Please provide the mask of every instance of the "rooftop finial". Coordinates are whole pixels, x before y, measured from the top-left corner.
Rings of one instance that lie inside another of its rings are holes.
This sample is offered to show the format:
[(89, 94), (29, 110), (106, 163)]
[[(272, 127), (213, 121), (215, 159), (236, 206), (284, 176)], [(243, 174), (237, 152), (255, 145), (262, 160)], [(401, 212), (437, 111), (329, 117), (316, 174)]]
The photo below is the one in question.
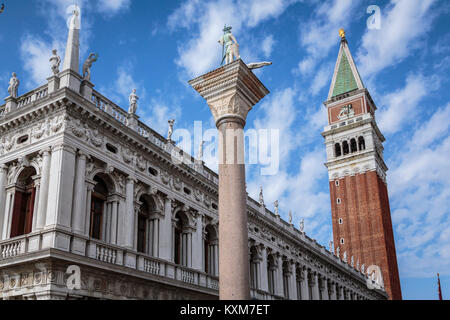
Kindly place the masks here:
[(339, 35), (343, 41), (344, 40), (346, 39), (346, 34), (344, 29), (342, 27), (339, 31)]

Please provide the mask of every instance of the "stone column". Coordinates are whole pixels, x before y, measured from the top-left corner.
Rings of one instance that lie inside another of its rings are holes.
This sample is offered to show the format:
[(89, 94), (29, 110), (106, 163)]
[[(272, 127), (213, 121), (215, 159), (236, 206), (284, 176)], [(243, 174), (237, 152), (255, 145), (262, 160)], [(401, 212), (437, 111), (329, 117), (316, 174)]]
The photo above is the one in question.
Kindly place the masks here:
[(164, 203), (164, 216), (160, 222), (159, 243), (159, 258), (163, 259), (167, 261), (173, 261), (172, 256), (172, 239), (173, 235), (172, 216), (172, 198), (166, 197)]
[(338, 300), (345, 300), (345, 295), (344, 297), (345, 292), (344, 287), (340, 285), (339, 288), (340, 295), (340, 299)]
[(296, 279), (297, 278), (296, 271), (296, 266), (294, 262), (291, 262), (291, 267), (292, 273), (290, 279), (290, 299), (293, 300), (298, 300), (297, 294), (297, 290)]
[(323, 292), (322, 296), (323, 298), (321, 299), (326, 300), (330, 300), (328, 292), (328, 281), (326, 277), (323, 277), (322, 281), (323, 283)]
[(309, 283), (309, 274), (307, 268), (303, 268), (303, 279), (301, 283), (302, 299), (303, 300), (309, 300), (309, 292), (310, 288)]
[(73, 232), (81, 235), (84, 234), (85, 227), (84, 227), (86, 211), (86, 185), (85, 181), (86, 177), (86, 161), (87, 157), (83, 152), (78, 152), (76, 173), (75, 178), (75, 191), (73, 209), (73, 222), (72, 229), (73, 227)]
[(244, 142), (243, 130), (248, 112), (269, 92), (243, 61), (240, 59), (188, 82), (200, 95), (205, 98), (214, 116), (219, 133), (219, 251), (220, 288), (219, 295), (221, 300), (250, 300), (250, 292), (248, 246), (247, 197), (245, 183)]
[(276, 295), (283, 297), (284, 295), (284, 288), (283, 269), (283, 263), (282, 256), (279, 254), (278, 253), (277, 260), (277, 265), (278, 265), (276, 274), (277, 278), (276, 283), (276, 292), (275, 290)]
[(135, 179), (132, 177), (128, 177), (126, 187), (126, 205), (125, 232), (125, 246), (128, 248), (133, 249), (134, 245), (134, 240), (135, 232), (134, 227), (135, 223), (134, 196), (134, 189)]
[(337, 284), (333, 283), (328, 284), (330, 285), (330, 294), (331, 292), (330, 300), (337, 300), (336, 291), (336, 285)]
[(38, 207), (36, 225), (36, 230), (41, 230), (44, 228), (46, 221), (46, 215), (48, 200), (49, 181), (50, 175), (50, 167), (51, 159), (50, 148), (49, 148), (42, 151), (42, 169), (41, 176), (40, 191), (38, 203)]
[(57, 226), (70, 230), (71, 224), (71, 210), (73, 202), (73, 194), (75, 171), (75, 155), (76, 151), (71, 147), (67, 145), (62, 144), (53, 148), (51, 159), (51, 168), (49, 180), (49, 185), (47, 206), (46, 219), (46, 228), (51, 228)]
[(196, 219), (196, 228), (194, 233), (192, 237), (192, 267), (197, 270), (202, 271), (204, 268), (204, 258), (203, 260), (204, 255), (202, 253), (204, 246), (202, 233), (203, 235), (203, 216), (199, 213), (198, 213), (195, 219)]
[(267, 264), (267, 249), (262, 244), (261, 246), (261, 250), (262, 260), (260, 264), (260, 271), (261, 269), (260, 276), (261, 279), (260, 286), (261, 284), (260, 289), (262, 291), (268, 292), (268, 283)]
[(159, 219), (153, 219), (152, 227), (153, 227), (152, 233), (152, 237), (151, 241), (152, 245), (152, 256), (155, 257), (159, 257), (159, 252), (158, 248), (159, 248), (158, 242), (159, 236)]
[(219, 276), (219, 248), (217, 240), (213, 247), (214, 255), (214, 274), (215, 276)]
[(193, 231), (191, 230), (187, 235), (187, 243), (186, 247), (187, 251), (187, 266), (190, 268), (192, 268), (192, 237)]
[(118, 216), (118, 212), (119, 200), (115, 199), (112, 203), (112, 207), (111, 226), (111, 243), (114, 244), (118, 244), (117, 239)]
[[(8, 168), (6, 165), (2, 164), (0, 166), (0, 232), (2, 232), (3, 228), (4, 221), (6, 216), (5, 212), (6, 192), (7, 172)], [(0, 240), (2, 240), (2, 237), (0, 233)]]
[(312, 289), (313, 296), (313, 300), (320, 300), (319, 291), (319, 276), (317, 272), (314, 272), (312, 276), (313, 276), (313, 285), (311, 289)]
[(86, 203), (85, 207), (86, 209), (85, 222), (85, 226), (84, 231), (85, 229), (85, 235), (90, 235), (90, 227), (91, 211), (92, 193), (96, 185), (92, 182), (87, 182), (86, 195)]

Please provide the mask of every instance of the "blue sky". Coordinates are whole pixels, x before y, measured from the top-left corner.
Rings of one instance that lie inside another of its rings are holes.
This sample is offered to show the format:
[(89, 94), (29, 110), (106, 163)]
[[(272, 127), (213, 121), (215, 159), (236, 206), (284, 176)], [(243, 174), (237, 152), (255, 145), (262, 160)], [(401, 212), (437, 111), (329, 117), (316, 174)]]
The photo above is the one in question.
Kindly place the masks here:
[[(325, 147), (321, 133), (326, 123), (326, 113), (322, 103), (326, 100), (339, 47), (338, 28), (345, 27), (350, 47), (364, 82), (378, 107), (377, 120), (386, 138), (385, 148), (391, 208), (404, 299), (437, 299), (436, 273), (440, 271), (444, 297), (450, 296), (450, 101), (449, 97), (450, 43), (449, 2), (434, 0), (351, 1), (347, 0), (264, 0), (162, 1), (114, 0), (77, 1), (82, 8), (81, 53), (83, 61), (91, 51), (101, 55), (92, 68), (92, 81), (98, 90), (126, 109), (131, 88), (136, 88), (141, 98), (138, 112), (142, 120), (165, 136), (168, 118), (177, 118), (176, 127), (192, 130), (195, 121), (203, 121), (203, 129), (215, 128), (208, 106), (186, 82), (192, 78), (219, 66), (221, 49), (217, 43), (225, 23), (233, 26), (233, 32), (240, 44), (242, 58), (247, 62), (270, 60), (274, 64), (256, 72), (271, 93), (249, 114), (247, 128), (279, 128), (281, 135), (281, 157), (279, 174), (272, 176), (261, 176), (258, 165), (247, 166), (248, 192), (257, 199), (260, 184), (264, 186), (265, 203), (269, 205), (279, 198), (281, 215), (287, 219), (288, 211), (293, 209), (295, 225), (303, 216), (307, 234), (325, 245), (330, 241), (332, 232), (327, 170), (323, 164), (326, 160)], [(67, 31), (67, 9), (74, 0), (3, 0), (7, 8), (0, 16), (0, 83), (4, 84), (4, 96), (11, 72), (16, 72), (21, 80), (20, 94), (43, 84), (51, 73), (48, 61), (52, 48), (57, 48), (63, 58)], [(366, 11), (369, 4), (381, 7), (381, 30), (368, 30), (366, 21), (370, 15)]]

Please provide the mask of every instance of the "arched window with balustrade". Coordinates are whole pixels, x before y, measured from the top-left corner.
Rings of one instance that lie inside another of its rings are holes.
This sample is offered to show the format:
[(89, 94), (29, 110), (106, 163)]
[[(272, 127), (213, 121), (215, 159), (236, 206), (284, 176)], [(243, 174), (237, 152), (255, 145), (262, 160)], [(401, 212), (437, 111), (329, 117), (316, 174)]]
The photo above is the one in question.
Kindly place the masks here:
[(191, 237), (188, 231), (189, 225), (189, 220), (186, 214), (182, 211), (178, 211), (175, 216), (174, 229), (174, 243), (173, 247), (174, 263), (180, 265), (185, 266), (189, 266), (189, 258), (191, 242), (190, 241)]
[(105, 230), (103, 225), (104, 219), (105, 204), (107, 200), (109, 193), (108, 187), (103, 177), (97, 175), (93, 178), (96, 183), (91, 196), (90, 219), (90, 229), (89, 233), (90, 237), (98, 240), (102, 240), (102, 236)]
[(268, 289), (270, 294), (275, 295), (276, 285), (276, 273), (277, 267), (275, 258), (271, 253), (267, 258), (267, 267), (268, 285)]
[(12, 214), (11, 230), (10, 237), (12, 238), (31, 233), (32, 229), (34, 207), (35, 207), (36, 188), (34, 178), (36, 175), (36, 170), (32, 167), (28, 167), (23, 169), (18, 178), (15, 186), (14, 203)]
[(253, 245), (250, 250), (250, 268), (251, 288), (254, 289), (259, 289), (260, 287), (260, 280), (259, 282), (260, 272), (259, 268), (260, 264), (260, 259), (257, 248)]
[(208, 225), (205, 229), (204, 245), (204, 249), (205, 255), (204, 262), (205, 272), (213, 276), (217, 276), (218, 266), (218, 260), (217, 262), (218, 254), (218, 237), (217, 233), (215, 229), (212, 225)]

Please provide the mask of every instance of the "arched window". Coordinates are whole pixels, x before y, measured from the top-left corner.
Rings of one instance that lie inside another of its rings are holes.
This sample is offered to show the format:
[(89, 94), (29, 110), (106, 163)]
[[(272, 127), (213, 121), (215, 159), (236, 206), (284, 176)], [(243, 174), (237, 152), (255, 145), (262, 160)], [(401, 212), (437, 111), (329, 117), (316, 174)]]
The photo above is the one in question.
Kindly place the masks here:
[(102, 234), (104, 231), (102, 226), (104, 218), (104, 209), (107, 198), (109, 194), (108, 188), (106, 182), (98, 175), (93, 178), (96, 184), (92, 193), (91, 200), (90, 225), (90, 237), (95, 239), (102, 240)]
[(351, 149), (351, 153), (357, 152), (358, 151), (357, 146), (356, 139), (351, 139), (350, 144)]
[(216, 261), (217, 252), (218, 248), (218, 237), (216, 232), (214, 228), (209, 224), (205, 229), (205, 238), (204, 242), (205, 258), (204, 262), (205, 266), (205, 272), (211, 275), (217, 276), (218, 264), (218, 261)]
[(343, 144), (343, 155), (345, 155), (349, 154), (349, 145), (347, 141), (344, 141)]
[(139, 201), (142, 203), (139, 209), (138, 216), (138, 221), (137, 244), (137, 251), (143, 253), (149, 253), (150, 244), (149, 229), (150, 209), (148, 203), (143, 195)]
[(20, 236), (31, 233), (32, 229), (33, 215), (36, 189), (33, 177), (37, 174), (33, 167), (28, 167), (23, 170), (19, 176), (16, 185), (14, 199), (14, 203), (10, 236), (11, 238)]
[(287, 299), (291, 298), (290, 297), (289, 293), (290, 289), (289, 283), (290, 281), (291, 271), (290, 266), (288, 261), (284, 261), (283, 264), (283, 287), (284, 297)]
[(335, 146), (335, 157), (338, 157), (342, 155), (341, 145), (338, 143), (336, 143)]
[(269, 293), (273, 295), (275, 294), (276, 278), (276, 271), (277, 267), (275, 263), (275, 260), (273, 255), (269, 255), (268, 257), (267, 264), (268, 284)]
[(175, 216), (174, 235), (174, 247), (173, 245), (174, 253), (174, 263), (179, 265), (188, 266), (188, 258), (190, 243), (189, 244), (190, 239), (189, 235), (186, 231), (189, 224), (187, 216), (183, 212), (179, 211)]
[(260, 262), (258, 253), (257, 249), (253, 246), (250, 250), (250, 257), (251, 287), (253, 289), (259, 289), (259, 275), (260, 277), (259, 270), (259, 264)]
[(364, 137), (363, 138), (362, 136), (358, 138), (358, 142), (359, 150), (361, 151), (366, 149)]

